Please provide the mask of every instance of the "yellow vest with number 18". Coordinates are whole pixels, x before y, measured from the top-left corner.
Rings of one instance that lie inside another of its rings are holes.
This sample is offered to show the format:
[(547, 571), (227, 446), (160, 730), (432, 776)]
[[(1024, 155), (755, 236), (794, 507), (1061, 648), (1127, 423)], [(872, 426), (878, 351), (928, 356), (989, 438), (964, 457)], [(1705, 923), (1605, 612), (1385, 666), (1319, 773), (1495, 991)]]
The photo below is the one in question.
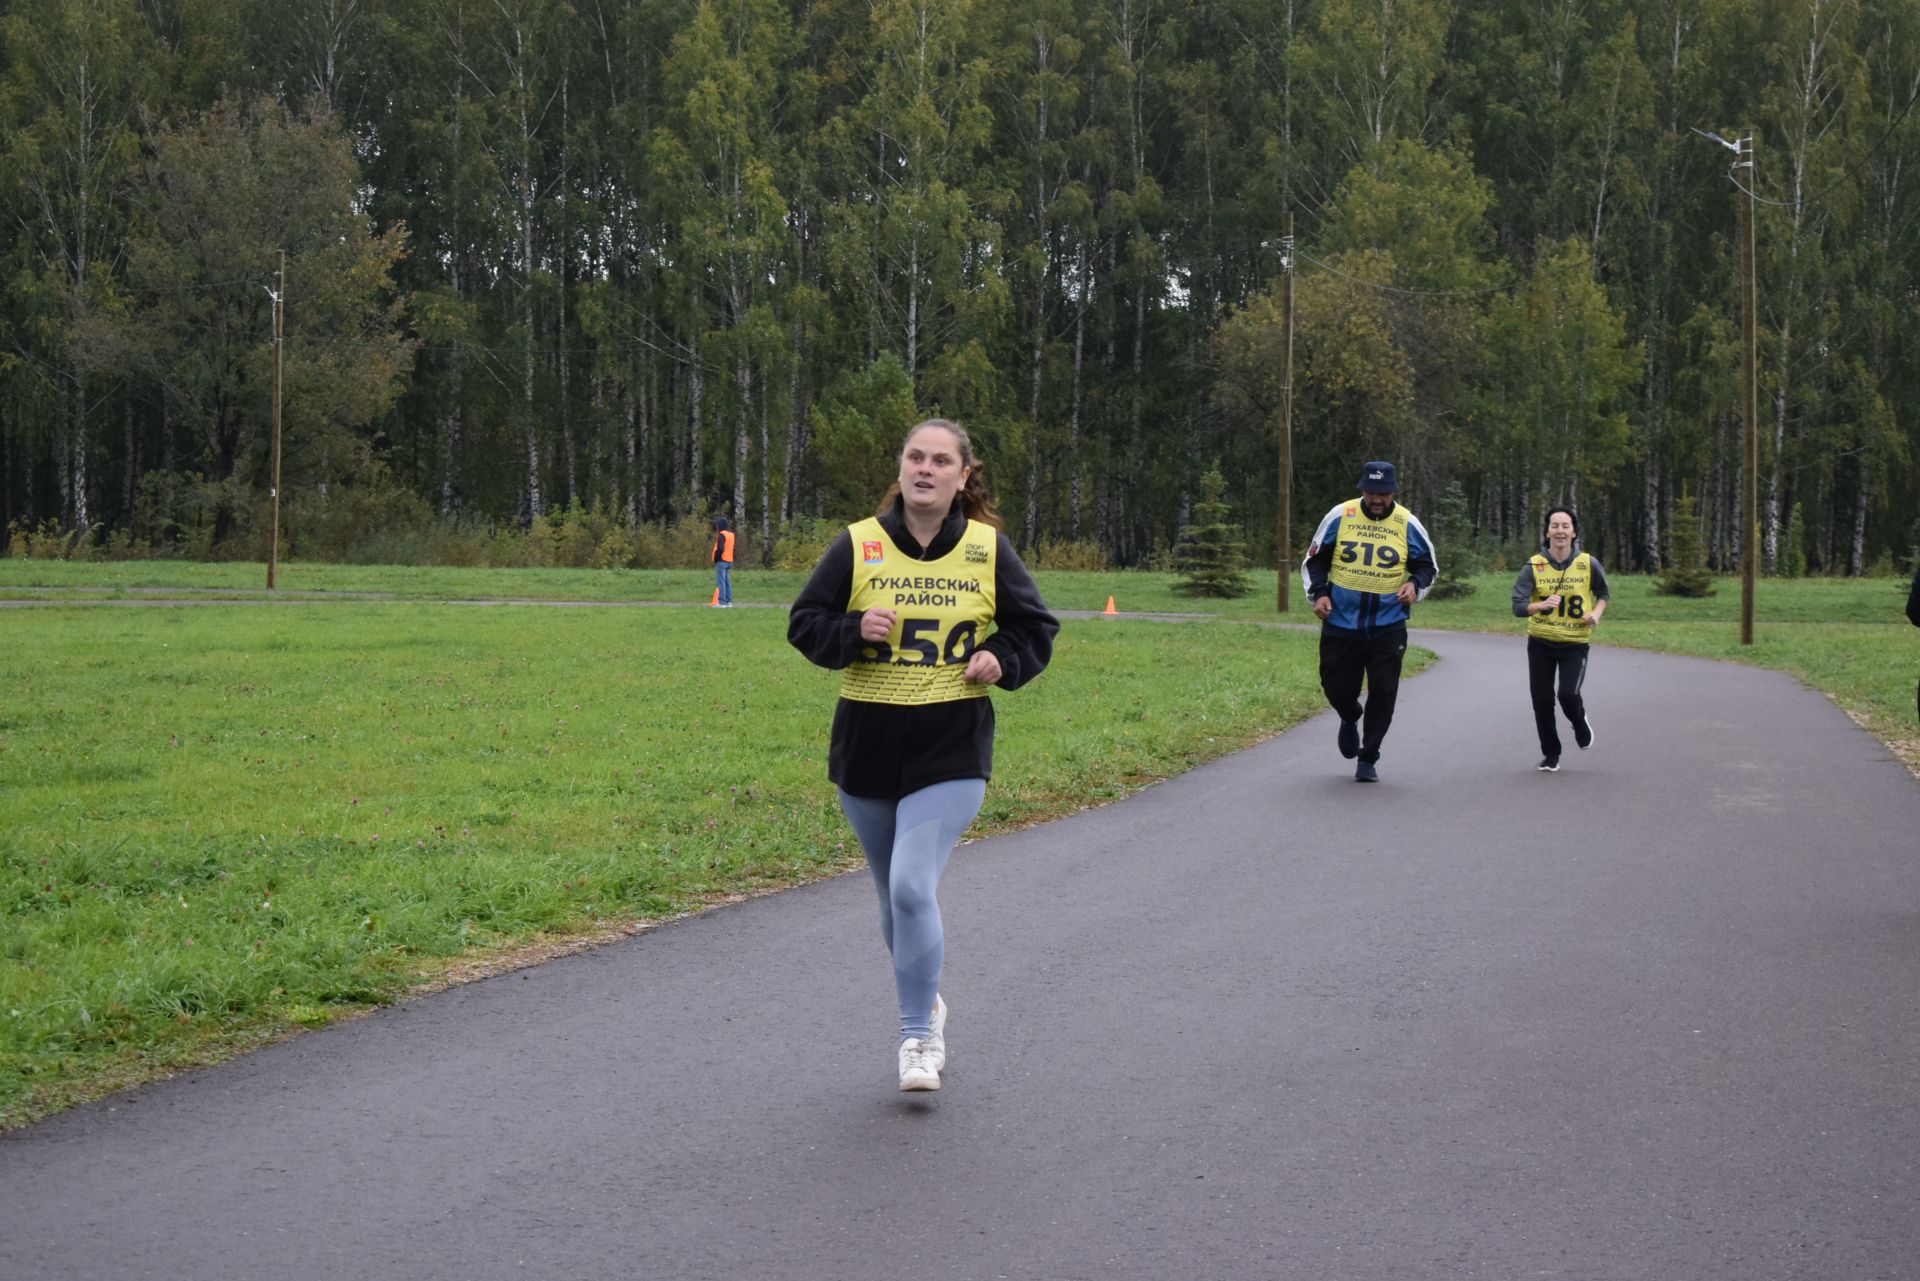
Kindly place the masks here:
[(876, 518), (851, 524), (853, 574), (849, 610), (859, 612), (882, 607), (896, 611), (895, 623), (884, 643), (865, 642), (860, 656), (843, 671), (841, 695), (849, 700), (904, 705), (919, 705), (986, 696), (990, 686), (962, 679), (969, 658), (986, 636), (994, 615), (997, 531), (986, 523), (970, 520), (963, 538), (945, 555), (929, 562), (916, 559), (899, 550)]
[(1575, 556), (1564, 571), (1556, 569), (1545, 555), (1535, 554), (1530, 562), (1534, 577), (1533, 600), (1538, 602), (1558, 593), (1562, 600), (1554, 611), (1531, 614), (1528, 625), (1528, 635), (1565, 643), (1589, 643), (1593, 630), (1583, 621), (1592, 601), (1591, 557), (1583, 551)]
[(1375, 521), (1360, 501), (1351, 501), (1342, 510), (1329, 577), (1334, 584), (1353, 591), (1382, 595), (1393, 594), (1407, 579), (1408, 513), (1397, 503), (1385, 517)]

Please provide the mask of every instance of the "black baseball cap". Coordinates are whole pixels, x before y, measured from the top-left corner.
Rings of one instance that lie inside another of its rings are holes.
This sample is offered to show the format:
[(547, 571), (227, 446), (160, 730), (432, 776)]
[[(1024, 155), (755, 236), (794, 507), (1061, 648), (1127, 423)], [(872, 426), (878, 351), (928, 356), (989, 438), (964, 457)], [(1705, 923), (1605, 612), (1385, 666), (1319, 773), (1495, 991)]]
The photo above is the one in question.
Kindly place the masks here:
[(1396, 473), (1394, 464), (1383, 461), (1373, 461), (1364, 465), (1359, 484), (1362, 493), (1393, 493), (1397, 491)]

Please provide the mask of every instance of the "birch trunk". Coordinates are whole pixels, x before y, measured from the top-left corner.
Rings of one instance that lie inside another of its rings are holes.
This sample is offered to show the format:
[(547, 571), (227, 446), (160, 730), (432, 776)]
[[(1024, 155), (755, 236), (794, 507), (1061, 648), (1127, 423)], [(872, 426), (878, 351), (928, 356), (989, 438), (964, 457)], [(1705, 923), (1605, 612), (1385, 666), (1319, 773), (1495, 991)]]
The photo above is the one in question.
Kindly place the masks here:
[(787, 443), (781, 504), (781, 523), (784, 528), (791, 525), (797, 513), (797, 493), (800, 481), (805, 443), (806, 406), (802, 404), (802, 389), (801, 370), (806, 362), (807, 331), (804, 319), (795, 318), (793, 341), (793, 359), (789, 368), (789, 405)]
[(86, 426), (88, 389), (85, 368), (81, 366), (76, 380), (74, 429), (71, 440), (70, 491), (68, 496), (71, 510), (70, 529), (76, 531), (86, 530), (92, 524), (89, 505), (88, 444)]
[[(808, 362), (808, 331), (804, 309), (796, 307), (793, 325), (792, 358), (789, 368), (788, 424), (781, 502), (781, 523), (783, 528), (790, 526), (798, 512), (798, 494), (807, 438), (806, 428), (808, 408), (804, 402), (802, 372)], [(796, 284), (810, 283), (809, 218), (802, 208), (795, 213), (797, 259), (794, 276)]]
[(761, 544), (761, 565), (770, 566), (772, 562), (773, 536), (772, 462), (768, 399), (763, 385), (759, 406), (759, 445), (762, 462), (761, 475), (760, 530)]
[[(462, 346), (456, 338), (451, 345), (448, 407), (442, 421), (442, 442), (439, 512), (443, 518), (450, 516), (456, 507), (455, 474), (461, 446), (463, 398), (462, 392), (463, 374)], [(452, 151), (459, 155), (461, 145), (464, 93), (456, 88), (452, 118)], [(463, 299), (461, 257), (458, 250), (450, 256), (448, 271), (449, 284), (455, 300)], [(453, 238), (456, 245), (460, 239), (460, 222), (456, 213), (453, 223)]]
[(730, 515), (736, 530), (743, 530), (747, 523), (747, 471), (750, 448), (749, 426), (753, 407), (753, 388), (752, 373), (744, 356), (736, 359), (736, 386), (740, 397), (736, 415), (736, 429), (734, 447), (734, 468), (733, 509)]
[[(1050, 126), (1050, 100), (1043, 88), (1036, 105), (1033, 179), (1034, 199), (1033, 212), (1035, 241), (1040, 253), (1040, 268), (1033, 283), (1032, 312), (1029, 361), (1030, 367), (1029, 424), (1027, 444), (1027, 502), (1025, 536), (1029, 549), (1038, 543), (1041, 454), (1041, 420), (1049, 289), (1054, 277), (1047, 177), (1047, 144)], [(1051, 35), (1043, 26), (1035, 26), (1034, 45), (1036, 78), (1044, 85), (1052, 49)]]
[(1040, 415), (1043, 384), (1045, 343), (1045, 320), (1043, 304), (1036, 298), (1030, 343), (1029, 422), (1026, 443), (1026, 489), (1023, 534), (1025, 550), (1031, 551), (1039, 540), (1039, 505), (1042, 452)]
[(1650, 463), (1645, 468), (1643, 479), (1642, 563), (1637, 567), (1645, 572), (1653, 572), (1663, 567), (1664, 558), (1661, 553), (1660, 489), (1657, 465)]
[[(1772, 452), (1765, 488), (1765, 498), (1762, 515), (1763, 529), (1762, 540), (1763, 572), (1770, 576), (1776, 572), (1780, 526), (1782, 463), (1785, 447), (1788, 410), (1786, 362), (1783, 358), (1779, 375), (1780, 381), (1774, 397)], [(1789, 346), (1789, 327), (1783, 327), (1781, 335), (1782, 348)]]
[(556, 292), (557, 326), (557, 353), (559, 388), (558, 423), (565, 463), (567, 489), (566, 500), (569, 507), (580, 502), (576, 441), (570, 427), (570, 363), (567, 339), (567, 315), (568, 263), (572, 252), (567, 219), (568, 175), (568, 77), (563, 73), (560, 83), (561, 120), (560, 178), (554, 199), (559, 223), (557, 263), (558, 288)]
[(1871, 482), (1868, 461), (1863, 450), (1858, 462), (1859, 477), (1854, 506), (1852, 536), (1849, 550), (1848, 571), (1849, 577), (1861, 577), (1865, 569), (1865, 541)]
[(1082, 540), (1082, 498), (1084, 486), (1085, 468), (1082, 450), (1082, 419), (1086, 322), (1089, 304), (1088, 274), (1089, 265), (1085, 242), (1083, 237), (1077, 250), (1076, 271), (1078, 302), (1076, 309), (1074, 355), (1069, 426), (1069, 445), (1071, 472), (1070, 507), (1070, 528), (1073, 542)]
[(909, 290), (907, 314), (905, 324), (906, 363), (910, 387), (915, 388), (917, 401), (917, 346), (920, 291), (918, 234), (916, 230), (910, 241), (908, 284)]
[(687, 451), (689, 488), (685, 491), (685, 501), (696, 507), (704, 501), (703, 460), (703, 425), (704, 373), (697, 335), (691, 343), (688, 432)]
[(62, 525), (70, 527), (72, 522), (71, 495), (71, 462), (74, 411), (73, 406), (75, 398), (64, 365), (56, 373), (59, 401), (56, 413), (57, 428), (53, 456), (59, 516)]
[(558, 407), (558, 426), (562, 442), (567, 487), (566, 502), (571, 505), (579, 502), (581, 493), (578, 472), (578, 451), (577, 442), (570, 426), (570, 365), (567, 347), (566, 312), (566, 290), (563, 276), (557, 299), (559, 400)]
[(1023, 531), (1024, 551), (1031, 553), (1039, 540), (1039, 498), (1041, 489), (1039, 433), (1037, 421), (1030, 421), (1030, 429), (1027, 444), (1027, 461), (1025, 515)]

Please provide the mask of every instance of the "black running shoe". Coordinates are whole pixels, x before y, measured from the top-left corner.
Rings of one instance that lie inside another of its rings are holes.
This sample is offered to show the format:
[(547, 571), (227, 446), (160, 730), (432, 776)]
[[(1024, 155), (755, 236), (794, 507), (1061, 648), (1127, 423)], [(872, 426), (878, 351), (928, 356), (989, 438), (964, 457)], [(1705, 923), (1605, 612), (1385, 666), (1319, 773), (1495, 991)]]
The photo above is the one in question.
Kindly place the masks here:
[(1347, 759), (1356, 759), (1361, 745), (1358, 723), (1341, 719), (1338, 731), (1338, 745), (1341, 756)]
[(1576, 743), (1581, 750), (1588, 749), (1594, 740), (1594, 734), (1588, 717), (1583, 713), (1582, 717), (1572, 726)]
[(1356, 767), (1355, 776), (1357, 782), (1378, 782), (1378, 775), (1374, 764), (1366, 761), (1359, 761)]
[(1560, 768), (1559, 758), (1555, 756), (1549, 756), (1541, 759), (1536, 768), (1541, 772), (1557, 772)]

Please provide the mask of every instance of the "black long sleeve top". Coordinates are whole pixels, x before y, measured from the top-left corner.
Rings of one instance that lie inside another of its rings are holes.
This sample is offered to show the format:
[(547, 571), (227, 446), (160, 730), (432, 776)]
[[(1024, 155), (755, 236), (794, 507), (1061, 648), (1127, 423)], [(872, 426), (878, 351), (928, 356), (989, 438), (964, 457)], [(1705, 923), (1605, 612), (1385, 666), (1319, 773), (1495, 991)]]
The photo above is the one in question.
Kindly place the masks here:
[[(914, 707), (839, 699), (833, 717), (828, 756), (828, 777), (850, 795), (893, 800), (942, 781), (991, 777), (994, 729), (991, 698), (969, 698)], [(1002, 667), (999, 689), (1014, 690), (1036, 678), (1049, 662), (1059, 625), (1005, 534), (999, 533), (995, 561), (995, 631), (979, 646), (993, 653)], [(787, 639), (811, 662), (834, 671), (846, 667), (861, 652), (860, 613), (849, 611), (853, 571), (852, 536), (844, 530), (830, 545), (791, 608)], [(956, 504), (931, 544), (923, 548), (907, 530), (899, 503), (878, 518), (897, 547), (920, 560), (945, 556), (963, 537), (968, 520)]]

